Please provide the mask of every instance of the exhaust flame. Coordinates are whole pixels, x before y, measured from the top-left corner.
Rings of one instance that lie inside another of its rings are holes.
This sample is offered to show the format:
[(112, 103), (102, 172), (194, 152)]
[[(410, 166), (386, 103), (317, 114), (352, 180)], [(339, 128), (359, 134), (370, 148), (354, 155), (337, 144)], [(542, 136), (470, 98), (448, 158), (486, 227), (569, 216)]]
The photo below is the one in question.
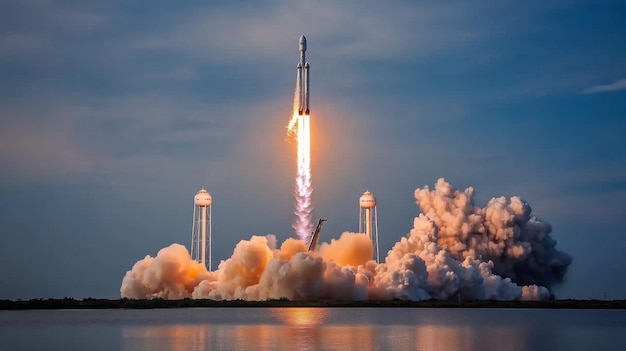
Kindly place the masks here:
[(312, 209), (313, 211), (312, 196), (313, 189), (312, 187), (311, 164), (310, 139), (310, 115), (299, 115), (295, 112), (288, 126), (288, 133), (294, 133), (297, 141), (297, 169), (294, 194), (295, 198), (295, 206), (294, 213), (296, 217), (292, 225), (293, 228), (300, 239), (305, 242), (307, 241), (312, 229)]

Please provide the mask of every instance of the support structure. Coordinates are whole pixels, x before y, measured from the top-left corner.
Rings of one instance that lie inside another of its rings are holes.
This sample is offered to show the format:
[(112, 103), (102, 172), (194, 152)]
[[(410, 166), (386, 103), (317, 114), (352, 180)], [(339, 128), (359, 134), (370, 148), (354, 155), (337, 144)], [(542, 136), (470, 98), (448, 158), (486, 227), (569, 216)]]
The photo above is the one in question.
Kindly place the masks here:
[[(192, 228), (191, 255), (192, 259), (203, 264), (210, 272), (212, 268), (212, 197), (205, 189), (201, 189), (194, 197), (194, 207)], [(208, 252), (208, 262), (207, 259), (207, 250)]]
[(321, 233), (323, 223), (328, 220), (326, 219), (320, 218), (314, 230), (311, 234), (309, 241), (307, 245), (307, 250), (310, 251), (315, 251), (317, 247), (319, 241), (319, 237)]
[(367, 191), (359, 198), (360, 211), (359, 214), (359, 232), (365, 234), (372, 243), (374, 247), (375, 262), (380, 263), (379, 250), (379, 238), (378, 233), (376, 200), (374, 196), (371, 192)]

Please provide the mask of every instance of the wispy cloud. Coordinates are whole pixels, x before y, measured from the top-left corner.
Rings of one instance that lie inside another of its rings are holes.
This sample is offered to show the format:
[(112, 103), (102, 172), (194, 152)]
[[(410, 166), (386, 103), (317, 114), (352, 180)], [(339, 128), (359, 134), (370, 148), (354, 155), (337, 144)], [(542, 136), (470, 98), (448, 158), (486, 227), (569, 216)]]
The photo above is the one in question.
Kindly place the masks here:
[(3, 180), (9, 177), (25, 178), (29, 180), (46, 177), (57, 179), (75, 175), (89, 173), (95, 165), (89, 152), (78, 146), (77, 142), (73, 136), (73, 132), (67, 125), (43, 126), (24, 121), (8, 123), (0, 123), (0, 166), (3, 170)]
[(583, 91), (584, 94), (592, 94), (608, 92), (612, 92), (622, 90), (626, 90), (626, 79), (620, 79), (610, 84), (602, 85), (598, 85), (588, 88)]

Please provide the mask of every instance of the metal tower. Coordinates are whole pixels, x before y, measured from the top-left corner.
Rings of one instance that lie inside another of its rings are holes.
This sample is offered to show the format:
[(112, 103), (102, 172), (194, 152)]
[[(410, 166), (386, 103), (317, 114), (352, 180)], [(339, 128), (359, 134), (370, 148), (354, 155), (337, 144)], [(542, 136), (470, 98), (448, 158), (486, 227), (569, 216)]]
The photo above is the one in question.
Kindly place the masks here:
[[(211, 266), (212, 260), (211, 254), (212, 252), (212, 196), (203, 188), (194, 196), (194, 206), (192, 230), (191, 253), (191, 258), (196, 261), (201, 263), (211, 271), (213, 266)], [(208, 248), (208, 266), (206, 261), (207, 252)]]
[(359, 232), (365, 234), (372, 242), (375, 247), (375, 258), (377, 263), (380, 263), (379, 252), (379, 242), (377, 222), (378, 222), (377, 217), (376, 200), (374, 196), (371, 192), (367, 191), (359, 198), (360, 211), (359, 214)]

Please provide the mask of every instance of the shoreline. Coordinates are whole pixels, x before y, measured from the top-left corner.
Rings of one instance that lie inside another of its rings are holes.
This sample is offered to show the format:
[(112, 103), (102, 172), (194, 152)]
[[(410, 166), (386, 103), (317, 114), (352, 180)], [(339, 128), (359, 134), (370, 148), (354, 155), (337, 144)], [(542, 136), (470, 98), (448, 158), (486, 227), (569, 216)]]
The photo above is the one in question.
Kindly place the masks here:
[(562, 300), (532, 301), (501, 301), (489, 300), (453, 301), (431, 300), (418, 301), (398, 300), (368, 301), (346, 301), (324, 300), (291, 301), (286, 299), (259, 301), (229, 300), (188, 299), (174, 300), (154, 299), (148, 300), (126, 299), (101, 299), (87, 298), (80, 300), (72, 298), (58, 299), (0, 300), (0, 310), (45, 310), (68, 309), (150, 309), (203, 307), (207, 308), (216, 307), (296, 307), (319, 308), (357, 308), (361, 307), (406, 308), (489, 308), (534, 309), (626, 309), (626, 300), (576, 300), (572, 299)]

